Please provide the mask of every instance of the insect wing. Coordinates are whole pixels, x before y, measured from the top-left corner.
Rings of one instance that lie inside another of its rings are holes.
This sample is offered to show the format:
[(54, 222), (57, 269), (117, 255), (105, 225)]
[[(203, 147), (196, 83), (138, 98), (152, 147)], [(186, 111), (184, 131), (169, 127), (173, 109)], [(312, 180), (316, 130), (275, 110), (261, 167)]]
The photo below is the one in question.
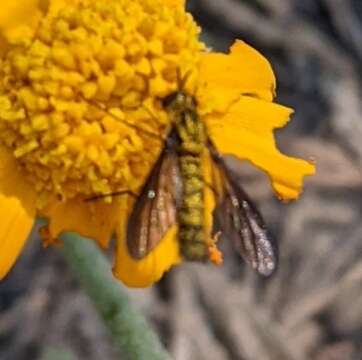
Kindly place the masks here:
[(177, 210), (177, 206), (182, 193), (182, 183), (180, 175), (177, 154), (166, 147), (161, 154), (136, 201), (129, 219), (127, 227), (127, 244), (130, 255), (136, 259), (141, 259), (147, 255), (163, 238), (170, 227), (176, 223)]
[(215, 165), (221, 176), (223, 185), (223, 192), (217, 196), (217, 205), (214, 211), (214, 217), (215, 231), (219, 231), (231, 240), (237, 252), (256, 270), (261, 274), (267, 276), (272, 274), (277, 265), (277, 249), (276, 244), (267, 229), (261, 215), (241, 186), (236, 179), (236, 177), (224, 162), (220, 155), (215, 156), (215, 152), (213, 150)]

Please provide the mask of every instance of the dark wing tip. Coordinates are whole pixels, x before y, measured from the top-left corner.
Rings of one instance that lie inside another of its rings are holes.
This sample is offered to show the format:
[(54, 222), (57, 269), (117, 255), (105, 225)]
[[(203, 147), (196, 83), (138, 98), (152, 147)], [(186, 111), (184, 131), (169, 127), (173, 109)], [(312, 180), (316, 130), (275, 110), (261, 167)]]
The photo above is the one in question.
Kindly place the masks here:
[(258, 232), (256, 240), (257, 260), (258, 258), (256, 269), (261, 275), (265, 276), (269, 276), (273, 274), (277, 267), (278, 262), (276, 245), (274, 240), (269, 233), (270, 232), (264, 231), (266, 232)]
[(275, 260), (276, 259), (268, 259), (258, 264), (257, 269), (258, 273), (262, 275), (267, 277), (272, 275), (276, 269), (277, 268), (277, 264)]

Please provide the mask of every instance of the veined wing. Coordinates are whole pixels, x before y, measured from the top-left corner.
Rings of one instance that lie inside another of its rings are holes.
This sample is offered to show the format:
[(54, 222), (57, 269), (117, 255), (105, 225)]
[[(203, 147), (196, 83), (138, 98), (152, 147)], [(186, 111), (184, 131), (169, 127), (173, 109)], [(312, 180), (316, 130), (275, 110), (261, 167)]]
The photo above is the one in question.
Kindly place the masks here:
[(226, 237), (232, 241), (235, 249), (245, 260), (249, 264), (257, 271), (261, 274), (267, 276), (271, 275), (276, 268), (277, 264), (277, 248), (276, 244), (268, 230), (260, 213), (237, 180), (235, 175), (226, 165), (222, 156), (218, 154), (216, 149), (210, 144), (211, 153), (216, 167), (216, 171), (218, 171), (223, 185), (223, 192), (217, 194), (217, 204), (213, 214), (214, 218), (214, 230), (219, 231)]
[(127, 244), (130, 255), (136, 259), (141, 259), (147, 255), (163, 238), (171, 226), (177, 222), (177, 204), (179, 204), (182, 193), (182, 181), (179, 170), (178, 158), (176, 152), (166, 146), (151, 172), (141, 192), (136, 201), (128, 221), (127, 230)]

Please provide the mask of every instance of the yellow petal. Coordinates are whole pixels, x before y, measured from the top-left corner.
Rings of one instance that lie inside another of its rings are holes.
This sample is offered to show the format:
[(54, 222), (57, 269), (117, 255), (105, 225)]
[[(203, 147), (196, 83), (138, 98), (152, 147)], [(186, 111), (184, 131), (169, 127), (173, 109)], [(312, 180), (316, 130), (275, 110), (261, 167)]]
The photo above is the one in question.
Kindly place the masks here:
[(25, 182), (23, 175), (16, 165), (16, 161), (6, 148), (0, 147), (0, 279), (4, 277), (10, 269), (17, 258), (30, 232), (34, 222), (36, 210), (35, 209), (35, 193), (31, 185)]
[(248, 95), (269, 101), (272, 100), (275, 94), (275, 78), (271, 67), (268, 61), (256, 50), (242, 41), (237, 40), (230, 50), (230, 54), (214, 53), (204, 53), (201, 59), (199, 79), (200, 85), (197, 91), (198, 102), (201, 107), (201, 112), (206, 113), (211, 110), (224, 112), (232, 102), (239, 98), (240, 95)]
[(164, 0), (164, 3), (167, 5), (174, 6), (178, 6), (180, 5), (184, 7), (185, 5), (185, 0)]
[[(213, 226), (213, 218), (212, 214), (215, 206), (215, 198), (213, 190), (210, 186), (206, 185), (204, 187), (204, 222), (205, 238), (210, 240)], [(209, 152), (206, 148), (202, 158), (203, 179), (205, 184), (211, 184), (215, 185), (213, 182), (213, 178), (212, 173), (213, 175), (212, 165)]]
[(104, 249), (108, 246), (110, 238), (116, 227), (116, 225), (119, 221), (119, 217), (121, 213), (118, 201), (113, 201), (110, 205), (101, 200), (96, 200), (87, 202), (83, 199), (74, 199), (66, 202), (54, 201), (44, 209), (42, 211), (42, 215), (50, 220), (48, 227), (50, 238), (55, 239), (63, 232), (67, 231), (72, 232), (76, 232), (81, 235), (96, 240)]
[(47, 3), (47, 6), (42, 6), (45, 7), (46, 7), (48, 12), (49, 13), (53, 16), (57, 16), (56, 15), (59, 11), (60, 10), (67, 6), (76, 6), (79, 2), (80, 4), (80, 0), (40, 0)]
[(41, 0), (19, 0), (15, 1), (3, 1), (1, 5), (0, 14), (0, 31), (8, 40), (13, 41), (24, 36), (28, 36), (34, 33), (36, 26), (41, 18), (42, 2)]
[(212, 163), (209, 151), (206, 147), (202, 157), (202, 162), (203, 180), (205, 184), (204, 189), (204, 234), (207, 244), (209, 261), (215, 265), (221, 265), (223, 262), (223, 255), (216, 245), (219, 238), (219, 233), (213, 234), (213, 213), (216, 204), (215, 193), (222, 194), (223, 189), (219, 171)]
[(292, 110), (283, 106), (254, 98), (244, 96), (236, 103), (231, 107), (226, 115), (214, 114), (210, 115), (205, 118), (210, 137), (219, 151), (223, 154), (230, 154), (249, 161), (266, 172), (269, 176), (274, 189), (281, 199), (287, 200), (294, 199), (298, 197), (302, 187), (302, 180), (305, 175), (312, 175), (315, 171), (315, 167), (313, 163), (284, 155), (277, 150), (273, 133), (273, 129), (283, 126), (288, 122)]
[[(176, 225), (172, 226), (157, 246), (144, 258), (140, 260), (133, 259), (128, 252), (126, 241), (126, 236), (127, 216), (121, 216), (121, 220), (117, 229), (117, 250), (115, 264), (113, 270), (114, 275), (125, 284), (130, 287), (135, 287), (140, 288), (149, 286), (158, 281), (166, 271), (168, 271), (172, 266), (177, 264), (181, 261), (179, 245), (177, 234), (178, 229)], [(124, 214), (128, 214), (126, 210)]]

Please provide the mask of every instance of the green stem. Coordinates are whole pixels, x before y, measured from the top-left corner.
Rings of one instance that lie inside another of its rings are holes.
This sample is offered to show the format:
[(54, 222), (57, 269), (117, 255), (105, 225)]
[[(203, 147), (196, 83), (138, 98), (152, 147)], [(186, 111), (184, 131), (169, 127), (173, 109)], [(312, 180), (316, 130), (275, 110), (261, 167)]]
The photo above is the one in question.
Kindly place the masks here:
[(170, 357), (165, 350), (154, 332), (147, 323), (143, 316), (130, 304), (127, 294), (118, 281), (115, 280), (110, 270), (110, 264), (95, 244), (90, 240), (85, 239), (71, 233), (66, 233), (61, 236), (64, 243), (62, 250), (67, 261), (79, 280), (85, 290), (92, 300), (110, 332), (114, 343), (116, 347), (120, 352), (122, 359), (137, 360), (169, 360)]
[(40, 359), (43, 360), (76, 360), (76, 356), (69, 350), (64, 348), (61, 348), (47, 347), (44, 352)]

